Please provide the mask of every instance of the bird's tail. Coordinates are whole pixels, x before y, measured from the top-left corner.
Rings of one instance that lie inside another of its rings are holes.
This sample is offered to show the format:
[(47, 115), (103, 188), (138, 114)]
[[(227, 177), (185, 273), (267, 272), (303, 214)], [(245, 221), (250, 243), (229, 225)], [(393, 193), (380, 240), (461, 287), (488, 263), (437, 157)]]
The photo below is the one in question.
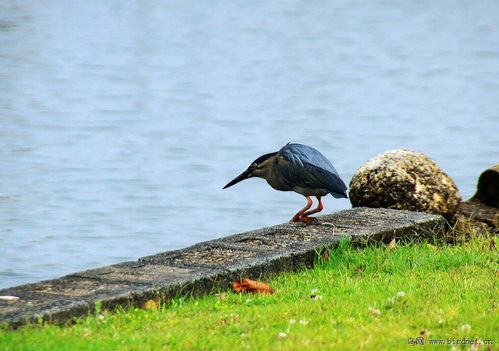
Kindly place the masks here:
[(348, 195), (346, 189), (343, 193), (333, 192), (331, 192), (331, 195), (336, 198), (348, 198)]

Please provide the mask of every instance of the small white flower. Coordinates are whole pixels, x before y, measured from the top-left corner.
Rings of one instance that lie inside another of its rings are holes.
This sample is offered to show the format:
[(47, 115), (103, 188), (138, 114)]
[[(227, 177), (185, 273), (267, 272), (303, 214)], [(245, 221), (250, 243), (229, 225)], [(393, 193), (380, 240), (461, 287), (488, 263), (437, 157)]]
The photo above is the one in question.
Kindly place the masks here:
[(390, 297), (388, 298), (387, 298), (390, 303), (394, 304), (396, 302), (396, 298), (394, 297)]
[(322, 300), (323, 298), (323, 296), (321, 295), (316, 295), (312, 298), (315, 300)]
[(311, 295), (316, 295), (319, 291), (319, 289), (315, 288), (311, 290)]
[(287, 333), (283, 332), (281, 332), (278, 334), (278, 338), (280, 339), (285, 338), (287, 337)]
[(297, 321), (294, 319), (290, 319), (289, 322), (291, 324), (293, 324)]
[(310, 322), (306, 320), (305, 320), (301, 320), (298, 322), (302, 325), (306, 325)]
[(397, 294), (397, 296), (401, 297), (405, 296), (405, 292), (403, 291), (398, 291)]
[(460, 329), (463, 330), (467, 330), (471, 329), (471, 325), (469, 324), (464, 324), (460, 326)]
[(246, 303), (248, 303), (252, 301), (249, 297), (248, 299), (245, 300)]
[(368, 308), (369, 312), (373, 315), (379, 316), (381, 315), (381, 311), (379, 309), (371, 307), (370, 305)]
[(439, 324), (443, 324), (444, 323), (444, 319), (438, 319), (437, 323)]

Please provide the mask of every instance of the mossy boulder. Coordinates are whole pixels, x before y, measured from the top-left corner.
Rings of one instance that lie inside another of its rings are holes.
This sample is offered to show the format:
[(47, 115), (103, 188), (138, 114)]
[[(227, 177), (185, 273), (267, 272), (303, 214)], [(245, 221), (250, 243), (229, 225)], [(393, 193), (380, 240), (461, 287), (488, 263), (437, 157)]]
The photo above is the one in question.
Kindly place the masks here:
[(353, 207), (362, 207), (386, 208), (416, 211), (443, 215), (451, 224), (456, 221), (460, 207), (461, 197), (453, 180), (434, 162), (424, 154), (404, 149), (398, 149), (385, 152), (374, 157), (366, 162), (354, 175), (350, 183), (349, 197)]

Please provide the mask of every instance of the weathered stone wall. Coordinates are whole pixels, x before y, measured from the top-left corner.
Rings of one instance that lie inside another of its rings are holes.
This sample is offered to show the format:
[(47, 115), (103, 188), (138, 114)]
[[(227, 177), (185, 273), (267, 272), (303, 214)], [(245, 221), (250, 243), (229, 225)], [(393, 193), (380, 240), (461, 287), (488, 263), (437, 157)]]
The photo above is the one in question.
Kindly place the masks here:
[[(325, 246), (337, 243), (341, 238), (350, 237), (354, 243), (386, 242), (394, 238), (407, 238), (417, 236), (433, 235), (443, 232), (445, 222), (443, 217), (414, 212), (383, 209), (356, 208), (318, 217), (317, 221), (306, 223), (287, 223), (201, 243), (181, 250), (171, 251), (141, 258), (137, 261), (125, 262), (72, 274), (59, 278), (0, 290), (0, 321), (15, 326), (40, 320), (61, 323), (94, 312), (95, 303), (101, 303), (102, 308), (111, 310), (119, 306), (139, 306), (151, 299), (166, 302), (177, 296), (198, 296), (222, 289), (227, 291), (233, 281), (244, 277), (260, 279), (272, 274), (300, 269), (312, 266), (318, 250)], [(12, 296), (3, 300), (1, 296)]]

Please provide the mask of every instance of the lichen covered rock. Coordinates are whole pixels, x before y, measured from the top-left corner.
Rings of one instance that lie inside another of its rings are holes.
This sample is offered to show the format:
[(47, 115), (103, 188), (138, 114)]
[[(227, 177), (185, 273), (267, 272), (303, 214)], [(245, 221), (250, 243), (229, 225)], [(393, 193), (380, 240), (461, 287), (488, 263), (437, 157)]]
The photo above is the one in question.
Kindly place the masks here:
[(367, 207), (409, 210), (443, 215), (449, 222), (453, 223), (457, 217), (461, 200), (457, 187), (450, 177), (445, 173), (430, 159), (424, 154), (404, 149), (398, 149), (385, 152), (376, 156), (365, 163), (354, 175), (350, 183), (349, 196), (353, 207), (363, 206)]

